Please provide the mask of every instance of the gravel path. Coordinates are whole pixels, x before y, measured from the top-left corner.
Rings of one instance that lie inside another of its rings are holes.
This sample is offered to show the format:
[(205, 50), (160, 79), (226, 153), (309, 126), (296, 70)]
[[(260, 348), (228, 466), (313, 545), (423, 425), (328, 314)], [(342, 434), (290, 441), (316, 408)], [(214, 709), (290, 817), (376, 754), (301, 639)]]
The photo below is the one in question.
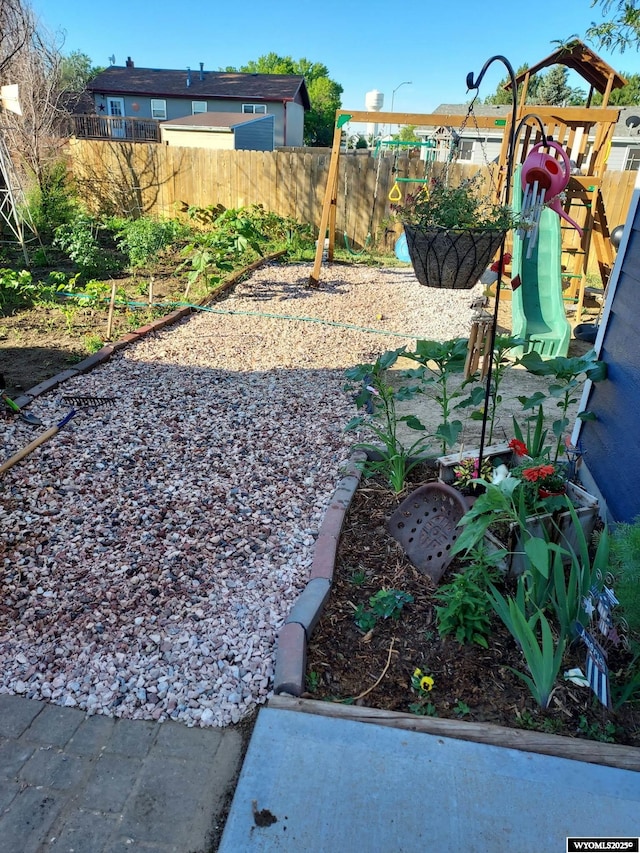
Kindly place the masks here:
[[(341, 429), (355, 410), (342, 389), (344, 368), (421, 337), (444, 339), (468, 334), (472, 291), (456, 292), (422, 288), (410, 272), (335, 265), (325, 270), (318, 290), (305, 289), (311, 266), (264, 267), (213, 308), (321, 319), (410, 335), (396, 338), (321, 323), (204, 312), (122, 350), (103, 366), (35, 400), (30, 409), (50, 426), (70, 410), (60, 397), (75, 394), (117, 397), (114, 406), (82, 410), (63, 430), (4, 475), (0, 483), (1, 574), (0, 623), (0, 693), (13, 693), (119, 717), (182, 721), (188, 725), (225, 725), (237, 721), (269, 696), (277, 633), (308, 576), (314, 541), (351, 440)], [(5, 459), (40, 433), (18, 420), (3, 422), (2, 455)]]

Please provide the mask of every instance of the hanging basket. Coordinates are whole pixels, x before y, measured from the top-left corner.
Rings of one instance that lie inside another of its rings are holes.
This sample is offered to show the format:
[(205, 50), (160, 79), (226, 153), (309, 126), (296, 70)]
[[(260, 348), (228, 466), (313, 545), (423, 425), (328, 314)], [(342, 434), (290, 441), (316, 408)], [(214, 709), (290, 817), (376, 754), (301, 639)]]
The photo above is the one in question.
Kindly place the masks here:
[(408, 251), (417, 279), (424, 286), (453, 289), (470, 289), (476, 284), (491, 262), (506, 236), (506, 231), (492, 231), (477, 229), (456, 230), (434, 229), (427, 229), (411, 224), (404, 224)]

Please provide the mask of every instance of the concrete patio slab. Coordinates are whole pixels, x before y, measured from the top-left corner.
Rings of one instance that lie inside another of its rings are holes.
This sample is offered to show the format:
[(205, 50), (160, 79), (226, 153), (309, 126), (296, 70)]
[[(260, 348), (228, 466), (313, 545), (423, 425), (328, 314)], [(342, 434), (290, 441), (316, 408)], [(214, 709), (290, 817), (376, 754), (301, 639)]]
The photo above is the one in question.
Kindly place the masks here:
[(555, 853), (565, 850), (567, 836), (638, 836), (640, 832), (640, 774), (631, 771), (355, 721), (264, 707), (259, 713), (218, 853), (245, 851), (284, 851), (314, 853), (354, 849), (361, 853), (409, 853), (423, 850), (474, 853)]

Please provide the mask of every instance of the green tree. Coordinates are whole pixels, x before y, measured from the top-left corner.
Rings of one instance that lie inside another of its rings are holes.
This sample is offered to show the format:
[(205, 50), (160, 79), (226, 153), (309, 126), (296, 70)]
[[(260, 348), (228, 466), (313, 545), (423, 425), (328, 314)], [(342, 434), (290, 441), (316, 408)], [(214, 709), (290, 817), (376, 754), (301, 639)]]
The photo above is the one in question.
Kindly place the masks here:
[[(614, 106), (624, 106), (640, 104), (640, 74), (626, 73), (621, 71), (621, 76), (627, 80), (627, 85), (619, 89), (612, 90), (609, 99), (609, 105)], [(593, 106), (597, 106), (601, 105), (603, 99), (601, 93), (595, 93), (592, 102)]]
[(623, 52), (630, 47), (638, 47), (640, 43), (640, 7), (639, 0), (592, 0), (591, 7), (601, 6), (603, 16), (611, 15), (610, 20), (597, 24), (594, 21), (586, 33), (587, 40), (595, 40), (600, 48)]
[(560, 65), (554, 65), (547, 74), (543, 75), (537, 90), (537, 100), (539, 104), (560, 106), (577, 105), (585, 102), (586, 94), (583, 90), (570, 87), (568, 83), (568, 70), (566, 66)]
[(60, 59), (59, 73), (59, 86), (61, 91), (68, 92), (82, 92), (89, 81), (104, 69), (100, 67), (94, 67), (89, 56), (81, 51), (74, 51)]
[(400, 127), (398, 133), (394, 137), (394, 139), (398, 139), (399, 141), (416, 142), (420, 142), (419, 138), (415, 135), (415, 125), (406, 125)]
[(307, 86), (311, 105), (310, 111), (305, 114), (304, 127), (304, 140), (306, 145), (324, 147), (332, 146), (336, 110), (340, 108), (341, 102), (342, 87), (327, 77), (322, 76), (311, 80)]
[[(489, 96), (485, 98), (484, 103), (494, 105), (512, 105), (512, 97), (511, 90), (503, 88), (511, 81), (507, 76), (498, 83), (495, 94)], [(530, 78), (527, 93), (527, 103), (536, 103), (537, 89), (539, 84), (540, 78), (534, 75)], [(517, 77), (529, 69), (527, 62), (519, 67), (515, 73)], [(518, 85), (518, 103), (520, 98), (522, 86)]]
[(340, 108), (343, 88), (329, 77), (328, 67), (321, 63), (314, 63), (304, 58), (295, 61), (289, 56), (283, 57), (273, 52), (271, 52), (238, 68), (230, 67), (223, 69), (228, 72), (267, 74), (288, 74), (304, 76), (311, 105), (311, 109), (305, 114), (304, 127), (304, 141), (307, 146), (326, 147), (332, 144), (336, 110)]

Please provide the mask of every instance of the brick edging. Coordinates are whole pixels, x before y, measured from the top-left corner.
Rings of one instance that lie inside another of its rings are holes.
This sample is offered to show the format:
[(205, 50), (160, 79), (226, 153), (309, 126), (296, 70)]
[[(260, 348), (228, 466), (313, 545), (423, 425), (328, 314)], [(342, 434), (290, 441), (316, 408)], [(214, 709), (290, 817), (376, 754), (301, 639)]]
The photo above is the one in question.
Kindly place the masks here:
[(344, 520), (362, 475), (359, 465), (367, 456), (363, 451), (354, 451), (347, 461), (343, 476), (336, 487), (324, 516), (314, 548), (314, 554), (308, 582), (293, 605), (278, 636), (273, 690), (275, 694), (285, 693), (298, 696), (304, 693), (307, 645), (328, 598), (333, 580), (338, 543)]

